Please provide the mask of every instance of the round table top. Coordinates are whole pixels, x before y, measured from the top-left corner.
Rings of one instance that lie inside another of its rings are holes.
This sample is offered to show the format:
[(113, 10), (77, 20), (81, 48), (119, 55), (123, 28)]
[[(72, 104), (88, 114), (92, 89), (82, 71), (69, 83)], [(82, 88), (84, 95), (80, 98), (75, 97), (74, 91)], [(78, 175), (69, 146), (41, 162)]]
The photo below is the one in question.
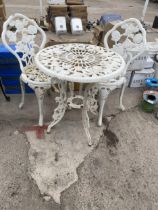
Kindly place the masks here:
[(111, 51), (107, 51), (105, 48), (93, 45), (87, 44), (80, 44), (75, 43), (71, 44), (60, 44), (45, 48), (38, 53), (35, 58), (35, 62), (38, 68), (44, 73), (52, 77), (62, 80), (74, 82), (85, 83), (93, 83), (106, 81), (110, 79), (116, 78), (117, 76), (121, 75), (125, 67), (125, 63), (122, 57), (118, 53)]

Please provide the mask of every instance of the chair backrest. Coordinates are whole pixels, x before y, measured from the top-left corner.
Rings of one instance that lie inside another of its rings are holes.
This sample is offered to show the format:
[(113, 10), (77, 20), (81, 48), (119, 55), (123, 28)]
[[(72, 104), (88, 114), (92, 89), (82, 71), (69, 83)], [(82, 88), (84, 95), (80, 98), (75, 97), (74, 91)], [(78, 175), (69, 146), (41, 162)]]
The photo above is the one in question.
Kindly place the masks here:
[[(17, 13), (13, 15), (12, 15), (4, 22), (3, 27), (2, 37), (2, 41), (5, 46), (11, 53), (15, 55), (19, 62), (22, 73), (23, 72), (26, 65), (32, 65), (34, 62), (34, 58), (35, 54), (45, 46), (46, 42), (46, 36), (45, 32), (41, 29), (33, 19), (31, 19), (21, 14)], [(15, 44), (15, 48), (11, 48), (10, 46), (11, 44)]]
[[(127, 70), (130, 64), (133, 61), (145, 51), (146, 45), (146, 32), (139, 20), (138, 20), (134, 18), (131, 18), (124, 21), (122, 21), (115, 25), (112, 29), (107, 32), (104, 38), (104, 45), (106, 49), (109, 49), (111, 47), (114, 51), (119, 53), (124, 59), (126, 63), (126, 70)], [(132, 48), (133, 49), (137, 48), (137, 52), (132, 52)], [(112, 46), (108, 46), (110, 45), (107, 43), (112, 43)]]

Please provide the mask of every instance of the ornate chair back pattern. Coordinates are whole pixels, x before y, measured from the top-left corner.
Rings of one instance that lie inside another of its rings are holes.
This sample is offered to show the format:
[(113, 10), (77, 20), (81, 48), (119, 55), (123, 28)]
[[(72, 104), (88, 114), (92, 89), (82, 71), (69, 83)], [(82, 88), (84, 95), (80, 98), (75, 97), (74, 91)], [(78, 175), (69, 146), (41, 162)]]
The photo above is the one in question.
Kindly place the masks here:
[[(133, 61), (145, 51), (146, 41), (146, 32), (139, 20), (138, 20), (134, 18), (130, 18), (117, 24), (109, 31), (107, 33), (104, 38), (104, 45), (106, 49), (109, 49), (110, 48), (108, 43), (112, 43), (113, 44), (112, 48), (114, 51), (119, 53), (124, 59), (126, 63), (126, 69), (124, 70), (127, 70), (130, 64)], [(134, 53), (130, 50), (133, 48), (141, 49), (140, 50), (138, 53)]]
[[(18, 13), (10, 16), (4, 24), (3, 27), (2, 40), (5, 46), (11, 53), (15, 55), (15, 56), (18, 60), (20, 65), (21, 71), (24, 72), (24, 67), (30, 65), (34, 64), (34, 58), (35, 54), (45, 46), (46, 42), (46, 37), (45, 33), (37, 24), (34, 20), (30, 19), (23, 15)], [(15, 44), (15, 50), (10, 47), (10, 44)]]

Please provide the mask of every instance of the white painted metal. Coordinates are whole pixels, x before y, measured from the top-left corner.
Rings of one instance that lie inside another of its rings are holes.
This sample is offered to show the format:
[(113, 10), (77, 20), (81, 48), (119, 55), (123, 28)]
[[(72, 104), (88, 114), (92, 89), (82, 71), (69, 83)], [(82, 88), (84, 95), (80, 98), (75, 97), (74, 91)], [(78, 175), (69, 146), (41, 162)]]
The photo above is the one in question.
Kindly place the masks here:
[[(40, 50), (44, 48), (46, 41), (46, 36), (44, 31), (38, 26), (34, 20), (30, 19), (23, 15), (16, 13), (18, 14), (11, 15), (4, 24), (3, 27), (2, 37), (2, 41), (6, 48), (18, 59), (22, 73), (20, 77), (22, 92), (22, 99), (20, 104), (19, 107), (21, 109), (24, 104), (24, 87), (23, 82), (27, 84), (33, 89), (34, 89), (38, 100), (39, 108), (39, 125), (42, 126), (43, 124), (43, 110), (42, 112), (43, 101), (44, 95), (47, 89), (51, 88), (51, 78), (40, 72), (38, 68), (35, 66), (34, 59), (35, 54)], [(15, 50), (10, 47), (10, 44), (15, 44)], [(41, 42), (38, 40), (42, 40)]]
[[(82, 118), (84, 127), (88, 140), (88, 144), (92, 145), (91, 137), (89, 131), (89, 123), (88, 110), (95, 114), (97, 113), (98, 105), (96, 96), (100, 87), (101, 87), (101, 82), (107, 82), (118, 77), (124, 73), (125, 63), (122, 57), (117, 53), (110, 50), (107, 51), (105, 48), (97, 46), (86, 44), (73, 44), (65, 44), (55, 45), (44, 49), (39, 52), (35, 57), (35, 62), (39, 69), (45, 74), (58, 79), (58, 84), (60, 92), (60, 97), (57, 97), (56, 100), (59, 106), (56, 108), (52, 117), (53, 119), (51, 123), (48, 128), (48, 132), (50, 132), (51, 128), (59, 122), (63, 118), (65, 111), (67, 107), (78, 108), (82, 108)], [(83, 89), (85, 91), (79, 91), (76, 96), (73, 92), (74, 88), (74, 82), (77, 82), (85, 86)], [(70, 97), (68, 94), (68, 82), (72, 82), (69, 86), (70, 92)]]
[[(111, 30), (106, 33), (104, 40), (104, 45), (107, 50), (113, 50), (113, 51), (117, 52), (123, 57), (126, 62), (126, 67), (125, 65), (124, 72), (120, 76), (112, 80), (109, 80), (109, 82), (104, 84), (104, 83), (101, 84), (100, 93), (100, 106), (98, 124), (100, 127), (102, 124), (102, 118), (104, 105), (107, 98), (110, 92), (115, 89), (121, 86), (122, 84), (122, 90), (120, 98), (120, 107), (122, 110), (126, 110), (122, 103), (123, 97), (124, 92), (126, 84), (126, 78), (125, 76), (129, 66), (131, 62), (132, 62), (146, 50), (146, 32), (142, 26), (142, 25), (139, 20), (138, 20), (134, 18), (130, 18), (115, 25)], [(141, 46), (140, 50), (139, 52), (138, 50), (136, 54), (131, 53), (131, 49), (137, 48)], [(112, 43), (113, 41), (113, 48), (109, 49), (109, 42)], [(144, 46), (143, 48), (141, 47)]]
[(65, 0), (48, 0), (48, 4), (65, 4)]
[(35, 57), (35, 61), (37, 65), (43, 72), (52, 77), (56, 77), (59, 79), (68, 81), (72, 82), (87, 83), (92, 83), (106, 81), (115, 77), (119, 76), (122, 72), (122, 64), (124, 67), (124, 61), (122, 57), (118, 53), (108, 50), (108, 52), (105, 48), (93, 45), (87, 44), (77, 44), (63, 44), (51, 46), (44, 49), (39, 52)]
[(43, 0), (39, 0), (40, 8), (40, 16), (43, 17)]
[(141, 21), (144, 22), (144, 20), (147, 10), (149, 2), (149, 0), (145, 0), (145, 2), (142, 14)]

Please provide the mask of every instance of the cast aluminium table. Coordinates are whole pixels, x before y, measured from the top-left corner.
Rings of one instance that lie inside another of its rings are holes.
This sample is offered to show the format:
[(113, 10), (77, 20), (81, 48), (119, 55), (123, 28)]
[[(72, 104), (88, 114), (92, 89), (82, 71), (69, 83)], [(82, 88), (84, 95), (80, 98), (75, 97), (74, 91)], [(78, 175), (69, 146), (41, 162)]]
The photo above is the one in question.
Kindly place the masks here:
[[(82, 108), (82, 119), (85, 132), (87, 136), (89, 145), (93, 144), (92, 143), (89, 128), (90, 127), (89, 123), (88, 110), (95, 114), (97, 113), (98, 105), (96, 96), (100, 87), (106, 82), (119, 76), (123, 73), (125, 65), (123, 58), (118, 54), (112, 51), (106, 51), (106, 49), (102, 47), (86, 44), (74, 44), (63, 44), (51, 46), (46, 48), (42, 50), (37, 54), (35, 58), (35, 62), (39, 69), (44, 73), (52, 77), (52, 84), (58, 84), (60, 96), (55, 98), (58, 105), (53, 114), (51, 123), (48, 127), (48, 132), (50, 132), (52, 127), (58, 123), (63, 117), (67, 108), (69, 107), (74, 108)], [(81, 84), (79, 93), (74, 92), (74, 83), (78, 83)]]

